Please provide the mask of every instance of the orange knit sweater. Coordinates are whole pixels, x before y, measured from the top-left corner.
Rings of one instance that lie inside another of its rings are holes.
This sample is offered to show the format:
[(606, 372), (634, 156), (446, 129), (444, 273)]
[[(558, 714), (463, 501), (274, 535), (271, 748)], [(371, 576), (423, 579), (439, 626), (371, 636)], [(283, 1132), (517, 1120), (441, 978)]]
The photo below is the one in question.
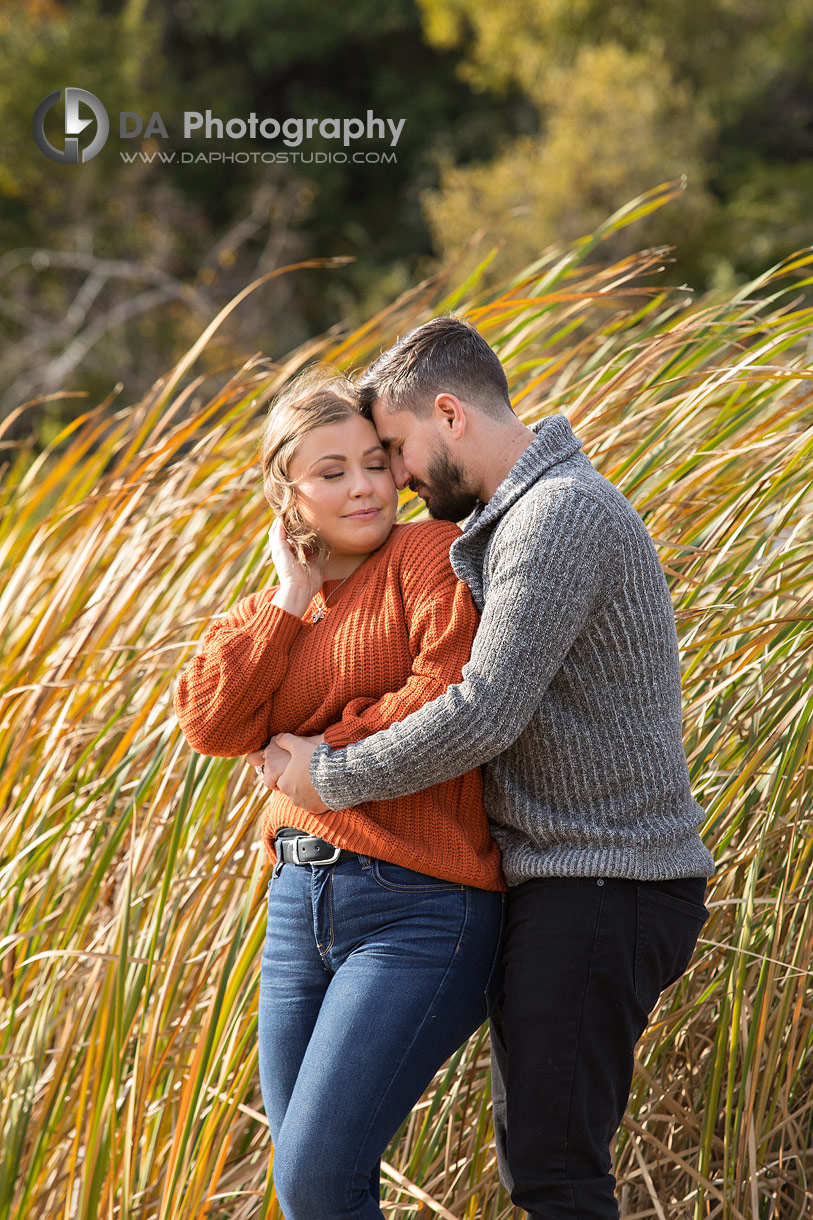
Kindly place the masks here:
[[(449, 561), (449, 547), (461, 531), (453, 523), (434, 522), (395, 525), (387, 541), (361, 564), (345, 582), (325, 581), (323, 597), (336, 590), (318, 623), (310, 621), (315, 602), (301, 619), (274, 605), (274, 589), (260, 591), (240, 601), (206, 632), (202, 653), (191, 662), (176, 685), (175, 710), (189, 744), (202, 754), (236, 757), (263, 747), (274, 733), (320, 734), (336, 749), (393, 725), (461, 679), (479, 619), (467, 586), (458, 580)], [(273, 838), (283, 824), (324, 838), (333, 844), (438, 877), (487, 889), (505, 889), (498, 849), (490, 834), (483, 805), (480, 768), (411, 795), (315, 815), (294, 805), (280, 792), (274, 792), (262, 819), (262, 837), (270, 860), (274, 862)]]

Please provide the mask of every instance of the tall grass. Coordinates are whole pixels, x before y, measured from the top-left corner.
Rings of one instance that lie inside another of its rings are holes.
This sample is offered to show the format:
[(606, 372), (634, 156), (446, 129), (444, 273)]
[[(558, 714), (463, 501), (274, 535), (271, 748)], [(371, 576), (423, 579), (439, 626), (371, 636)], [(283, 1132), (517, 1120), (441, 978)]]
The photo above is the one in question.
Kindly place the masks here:
[[(256, 1010), (268, 871), (259, 837), (260, 795), (243, 763), (192, 756), (173, 719), (171, 685), (212, 615), (274, 578), (265, 553), (266, 514), (254, 453), (266, 400), (313, 358), (358, 368), (412, 324), (453, 307), (473, 319), (504, 360), (518, 413), (528, 420), (564, 411), (596, 467), (622, 489), (648, 524), (670, 583), (682, 650), (685, 741), (695, 795), (708, 813), (704, 834), (720, 865), (708, 900), (712, 915), (688, 975), (664, 996), (639, 1047), (632, 1099), (615, 1151), (622, 1213), (638, 1220), (788, 1220), (813, 1216), (813, 1003), (813, 841), (809, 819), (813, 766), (811, 490), (810, 252), (800, 253), (739, 292), (695, 302), (685, 290), (658, 288), (659, 252), (646, 252), (608, 268), (592, 262), (604, 235), (668, 198), (666, 187), (640, 200), (578, 246), (546, 257), (495, 292), (447, 276), (423, 285), (354, 333), (331, 333), (277, 362), (255, 356), (219, 379), (193, 373), (205, 342), (134, 407), (103, 403), (74, 422), (44, 454), (9, 447), (0, 496), (0, 729), (2, 1004), (0, 1011), (0, 1219), (171, 1220), (279, 1215), (257, 1071)], [(487, 1032), (483, 1030), (441, 1071), (388, 1150), (383, 1177), (386, 1214), (496, 1218), (514, 1214), (496, 1175), (491, 1143)], [(404, 498), (405, 518), (421, 506)]]

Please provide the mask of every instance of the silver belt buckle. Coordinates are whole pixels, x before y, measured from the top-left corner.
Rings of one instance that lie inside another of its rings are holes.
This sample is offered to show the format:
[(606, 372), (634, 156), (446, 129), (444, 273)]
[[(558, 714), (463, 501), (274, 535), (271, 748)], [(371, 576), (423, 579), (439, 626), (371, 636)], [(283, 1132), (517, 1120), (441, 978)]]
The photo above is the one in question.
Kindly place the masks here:
[(300, 860), (299, 845), (303, 838), (312, 837), (317, 836), (300, 836), (293, 840), (293, 853), (294, 861), (297, 865), (308, 864), (315, 866), (319, 866), (328, 865), (337, 862), (341, 853), (342, 848), (335, 848), (332, 856), (326, 859), (310, 860)]

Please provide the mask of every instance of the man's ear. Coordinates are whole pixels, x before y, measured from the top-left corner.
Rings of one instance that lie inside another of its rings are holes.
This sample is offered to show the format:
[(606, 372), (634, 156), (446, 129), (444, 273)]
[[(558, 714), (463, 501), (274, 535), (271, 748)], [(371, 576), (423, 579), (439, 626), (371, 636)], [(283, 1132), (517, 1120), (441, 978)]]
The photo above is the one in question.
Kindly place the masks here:
[(459, 439), (466, 433), (467, 421), (466, 412), (462, 401), (453, 394), (443, 392), (436, 396), (434, 404), (436, 415), (447, 436), (455, 440)]

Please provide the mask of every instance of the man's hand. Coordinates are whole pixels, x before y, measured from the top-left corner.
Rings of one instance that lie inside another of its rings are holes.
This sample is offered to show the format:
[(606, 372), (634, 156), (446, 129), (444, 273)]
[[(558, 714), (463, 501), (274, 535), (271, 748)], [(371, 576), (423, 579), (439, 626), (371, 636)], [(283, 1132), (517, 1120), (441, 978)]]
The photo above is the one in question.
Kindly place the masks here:
[(273, 739), (263, 750), (250, 752), (246, 757), (247, 763), (254, 767), (259, 781), (270, 790), (276, 790), (278, 786), (278, 779), (291, 761), (291, 754), (276, 744)]
[(315, 813), (323, 812), (328, 809), (313, 786), (309, 774), (309, 764), (316, 747), (324, 741), (324, 736), (299, 737), (291, 734), (283, 733), (272, 738), (272, 743), (290, 756), (288, 765), (278, 778), (276, 786), (282, 792), (297, 806)]

